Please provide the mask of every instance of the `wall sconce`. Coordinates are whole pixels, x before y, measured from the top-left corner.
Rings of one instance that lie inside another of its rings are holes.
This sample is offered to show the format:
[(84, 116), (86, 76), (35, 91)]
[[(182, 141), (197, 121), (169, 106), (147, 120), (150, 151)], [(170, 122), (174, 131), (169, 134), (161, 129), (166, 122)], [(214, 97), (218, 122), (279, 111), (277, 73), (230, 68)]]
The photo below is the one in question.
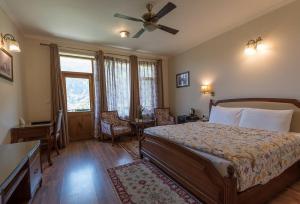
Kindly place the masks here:
[(250, 56), (256, 54), (258, 50), (259, 51), (264, 51), (265, 49), (265, 45), (263, 43), (263, 39), (260, 37), (259, 36), (256, 40), (252, 40), (254, 39), (248, 41), (246, 45), (245, 51), (244, 51), (246, 55)]
[(207, 95), (205, 94), (210, 94), (212, 96), (216, 95), (215, 94), (215, 93), (212, 89), (211, 85), (201, 85), (201, 93)]
[(7, 49), (8, 47), (9, 51), (16, 52), (21, 52), (19, 44), (16, 40), (14, 36), (13, 35), (8, 33), (3, 35), (1, 32), (1, 47), (4, 47), (6, 42), (7, 45)]
[(128, 31), (120, 31), (120, 37), (123, 38), (128, 38), (130, 34)]

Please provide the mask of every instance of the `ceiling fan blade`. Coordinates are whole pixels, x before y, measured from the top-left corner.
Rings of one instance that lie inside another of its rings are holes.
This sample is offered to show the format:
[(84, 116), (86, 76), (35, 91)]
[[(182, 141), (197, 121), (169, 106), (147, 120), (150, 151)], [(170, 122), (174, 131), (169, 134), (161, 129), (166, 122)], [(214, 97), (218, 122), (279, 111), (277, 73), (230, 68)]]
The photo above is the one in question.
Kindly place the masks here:
[(135, 21), (139, 22), (143, 22), (143, 20), (136, 18), (132, 17), (117, 13), (116, 14), (115, 12), (114, 17), (122, 18), (123, 19)]
[(158, 25), (158, 28), (169, 33), (170, 33), (174, 35), (178, 33), (179, 31), (179, 30), (172, 28), (162, 25)]
[(176, 6), (176, 5), (170, 2), (168, 2), (153, 18), (157, 19), (157, 20), (161, 18), (170, 12), (177, 7)]
[(138, 38), (144, 33), (145, 29), (142, 28), (142, 29), (137, 32), (133, 37), (134, 38)]

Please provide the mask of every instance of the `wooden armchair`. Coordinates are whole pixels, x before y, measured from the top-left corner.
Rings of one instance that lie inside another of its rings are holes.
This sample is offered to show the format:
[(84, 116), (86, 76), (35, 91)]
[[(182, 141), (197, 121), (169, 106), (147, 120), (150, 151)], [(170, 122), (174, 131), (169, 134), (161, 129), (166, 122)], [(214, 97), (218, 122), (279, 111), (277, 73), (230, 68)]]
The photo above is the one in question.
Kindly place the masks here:
[(154, 111), (155, 125), (157, 126), (170, 125), (175, 124), (175, 117), (173, 117), (170, 113), (170, 109), (168, 108), (156, 108)]
[(112, 145), (114, 145), (114, 142), (115, 138), (126, 135), (132, 135), (132, 130), (129, 121), (123, 120), (119, 118), (118, 113), (117, 111), (107, 111), (101, 113), (101, 133), (106, 136), (111, 137), (112, 141)]

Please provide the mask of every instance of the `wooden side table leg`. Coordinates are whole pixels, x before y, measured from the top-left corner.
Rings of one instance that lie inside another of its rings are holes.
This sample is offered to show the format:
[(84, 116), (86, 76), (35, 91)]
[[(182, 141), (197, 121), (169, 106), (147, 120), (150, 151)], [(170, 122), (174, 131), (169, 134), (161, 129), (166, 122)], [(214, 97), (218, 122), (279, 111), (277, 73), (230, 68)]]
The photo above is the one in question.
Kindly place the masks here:
[(47, 156), (49, 165), (52, 166), (51, 153), (52, 146), (51, 135), (50, 134), (52, 133), (48, 133), (47, 138), (48, 136), (48, 139), (47, 144), (48, 142), (47, 147), (48, 145), (47, 152)]
[(138, 141), (140, 141), (140, 132), (141, 130), (139, 126), (137, 133)]
[(137, 125), (135, 127), (135, 135), (138, 140), (139, 137), (139, 129)]

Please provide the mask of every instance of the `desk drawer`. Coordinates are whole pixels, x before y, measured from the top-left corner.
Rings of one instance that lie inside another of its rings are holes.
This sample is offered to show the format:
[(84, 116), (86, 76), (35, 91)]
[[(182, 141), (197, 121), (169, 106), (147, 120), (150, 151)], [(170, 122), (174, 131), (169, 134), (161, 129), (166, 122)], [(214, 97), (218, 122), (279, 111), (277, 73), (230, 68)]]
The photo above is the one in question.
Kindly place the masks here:
[(40, 157), (40, 153), (38, 149), (36, 152), (37, 153), (34, 153), (30, 159), (30, 182), (31, 192), (31, 196), (32, 198), (39, 187), (41, 182), (42, 176), (41, 168)]

